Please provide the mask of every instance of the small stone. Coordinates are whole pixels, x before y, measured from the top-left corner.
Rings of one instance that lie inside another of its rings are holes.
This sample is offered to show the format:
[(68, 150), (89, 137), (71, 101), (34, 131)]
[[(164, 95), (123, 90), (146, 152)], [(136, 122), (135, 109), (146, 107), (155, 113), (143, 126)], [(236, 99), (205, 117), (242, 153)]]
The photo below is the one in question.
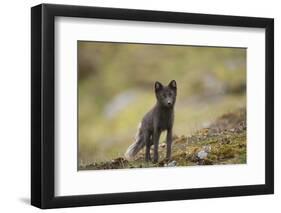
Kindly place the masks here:
[(173, 161), (172, 161), (167, 164), (164, 165), (167, 167), (175, 167), (177, 163), (174, 159)]
[(200, 159), (206, 159), (208, 155), (208, 153), (204, 150), (202, 150), (197, 153), (197, 157)]

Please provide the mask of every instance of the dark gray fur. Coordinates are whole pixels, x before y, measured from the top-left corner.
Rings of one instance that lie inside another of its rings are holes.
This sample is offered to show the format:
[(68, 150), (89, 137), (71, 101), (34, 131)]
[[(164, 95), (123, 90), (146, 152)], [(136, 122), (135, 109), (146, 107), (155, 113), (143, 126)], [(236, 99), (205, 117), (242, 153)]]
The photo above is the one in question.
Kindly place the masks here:
[(157, 101), (155, 105), (143, 118), (136, 137), (135, 143), (130, 146), (127, 150), (125, 156), (129, 159), (135, 156), (144, 146), (146, 147), (145, 156), (146, 161), (151, 161), (150, 151), (151, 145), (154, 145), (154, 149), (153, 162), (157, 162), (159, 157), (158, 156), (158, 150), (160, 134), (164, 131), (167, 131), (167, 139), (166, 137), (167, 146), (166, 159), (169, 160), (171, 159), (171, 151), (174, 117), (174, 107), (176, 100), (177, 92), (177, 88), (176, 81), (172, 80), (167, 86), (163, 86), (160, 82), (155, 82), (155, 93)]

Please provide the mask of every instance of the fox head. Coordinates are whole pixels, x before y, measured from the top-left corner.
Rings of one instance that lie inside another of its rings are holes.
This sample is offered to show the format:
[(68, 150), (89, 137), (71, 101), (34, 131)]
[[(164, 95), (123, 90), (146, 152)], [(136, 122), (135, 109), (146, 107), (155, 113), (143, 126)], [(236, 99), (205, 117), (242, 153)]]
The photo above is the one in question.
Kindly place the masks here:
[(163, 86), (160, 82), (156, 81), (155, 84), (155, 92), (157, 100), (157, 102), (161, 105), (165, 107), (172, 108), (174, 105), (176, 101), (177, 91), (177, 85), (175, 80), (172, 80), (167, 86)]

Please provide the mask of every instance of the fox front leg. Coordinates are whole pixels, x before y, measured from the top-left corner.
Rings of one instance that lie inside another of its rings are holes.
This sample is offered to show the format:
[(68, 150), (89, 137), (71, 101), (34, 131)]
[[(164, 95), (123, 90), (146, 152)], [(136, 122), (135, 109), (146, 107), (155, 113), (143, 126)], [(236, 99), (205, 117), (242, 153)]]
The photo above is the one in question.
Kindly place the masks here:
[(159, 144), (160, 132), (158, 129), (155, 129), (153, 135), (154, 152), (153, 159), (153, 163), (157, 163), (158, 161), (158, 148)]
[(171, 154), (172, 138), (172, 128), (169, 128), (167, 131), (167, 138), (166, 136), (167, 147), (166, 158), (169, 162), (171, 159)]

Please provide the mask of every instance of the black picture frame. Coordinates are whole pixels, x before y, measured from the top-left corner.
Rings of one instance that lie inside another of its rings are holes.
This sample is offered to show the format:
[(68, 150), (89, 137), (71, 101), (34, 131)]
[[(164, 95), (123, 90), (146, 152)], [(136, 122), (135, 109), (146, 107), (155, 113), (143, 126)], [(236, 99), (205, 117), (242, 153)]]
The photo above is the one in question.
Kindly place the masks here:
[[(52, 208), (114, 204), (147, 202), (177, 200), (187, 199), (210, 198), (267, 194), (274, 194), (274, 20), (270, 18), (264, 18), (233, 16), (201, 14), (172, 12), (108, 8), (96, 7), (43, 4), (31, 8), (31, 204), (37, 207), (45, 209)], [(55, 185), (54, 156), (55, 111), (54, 58), (54, 21), (57, 16), (69, 17), (92, 18), (154, 22), (209, 25), (247, 27), (254, 28), (264, 28), (266, 33), (265, 63), (266, 106), (265, 115), (266, 113), (265, 158), (265, 184), (257, 185), (235, 186), (216, 187), (212, 188), (184, 189), (156, 191), (103, 194), (63, 196), (56, 197), (54, 194)]]

